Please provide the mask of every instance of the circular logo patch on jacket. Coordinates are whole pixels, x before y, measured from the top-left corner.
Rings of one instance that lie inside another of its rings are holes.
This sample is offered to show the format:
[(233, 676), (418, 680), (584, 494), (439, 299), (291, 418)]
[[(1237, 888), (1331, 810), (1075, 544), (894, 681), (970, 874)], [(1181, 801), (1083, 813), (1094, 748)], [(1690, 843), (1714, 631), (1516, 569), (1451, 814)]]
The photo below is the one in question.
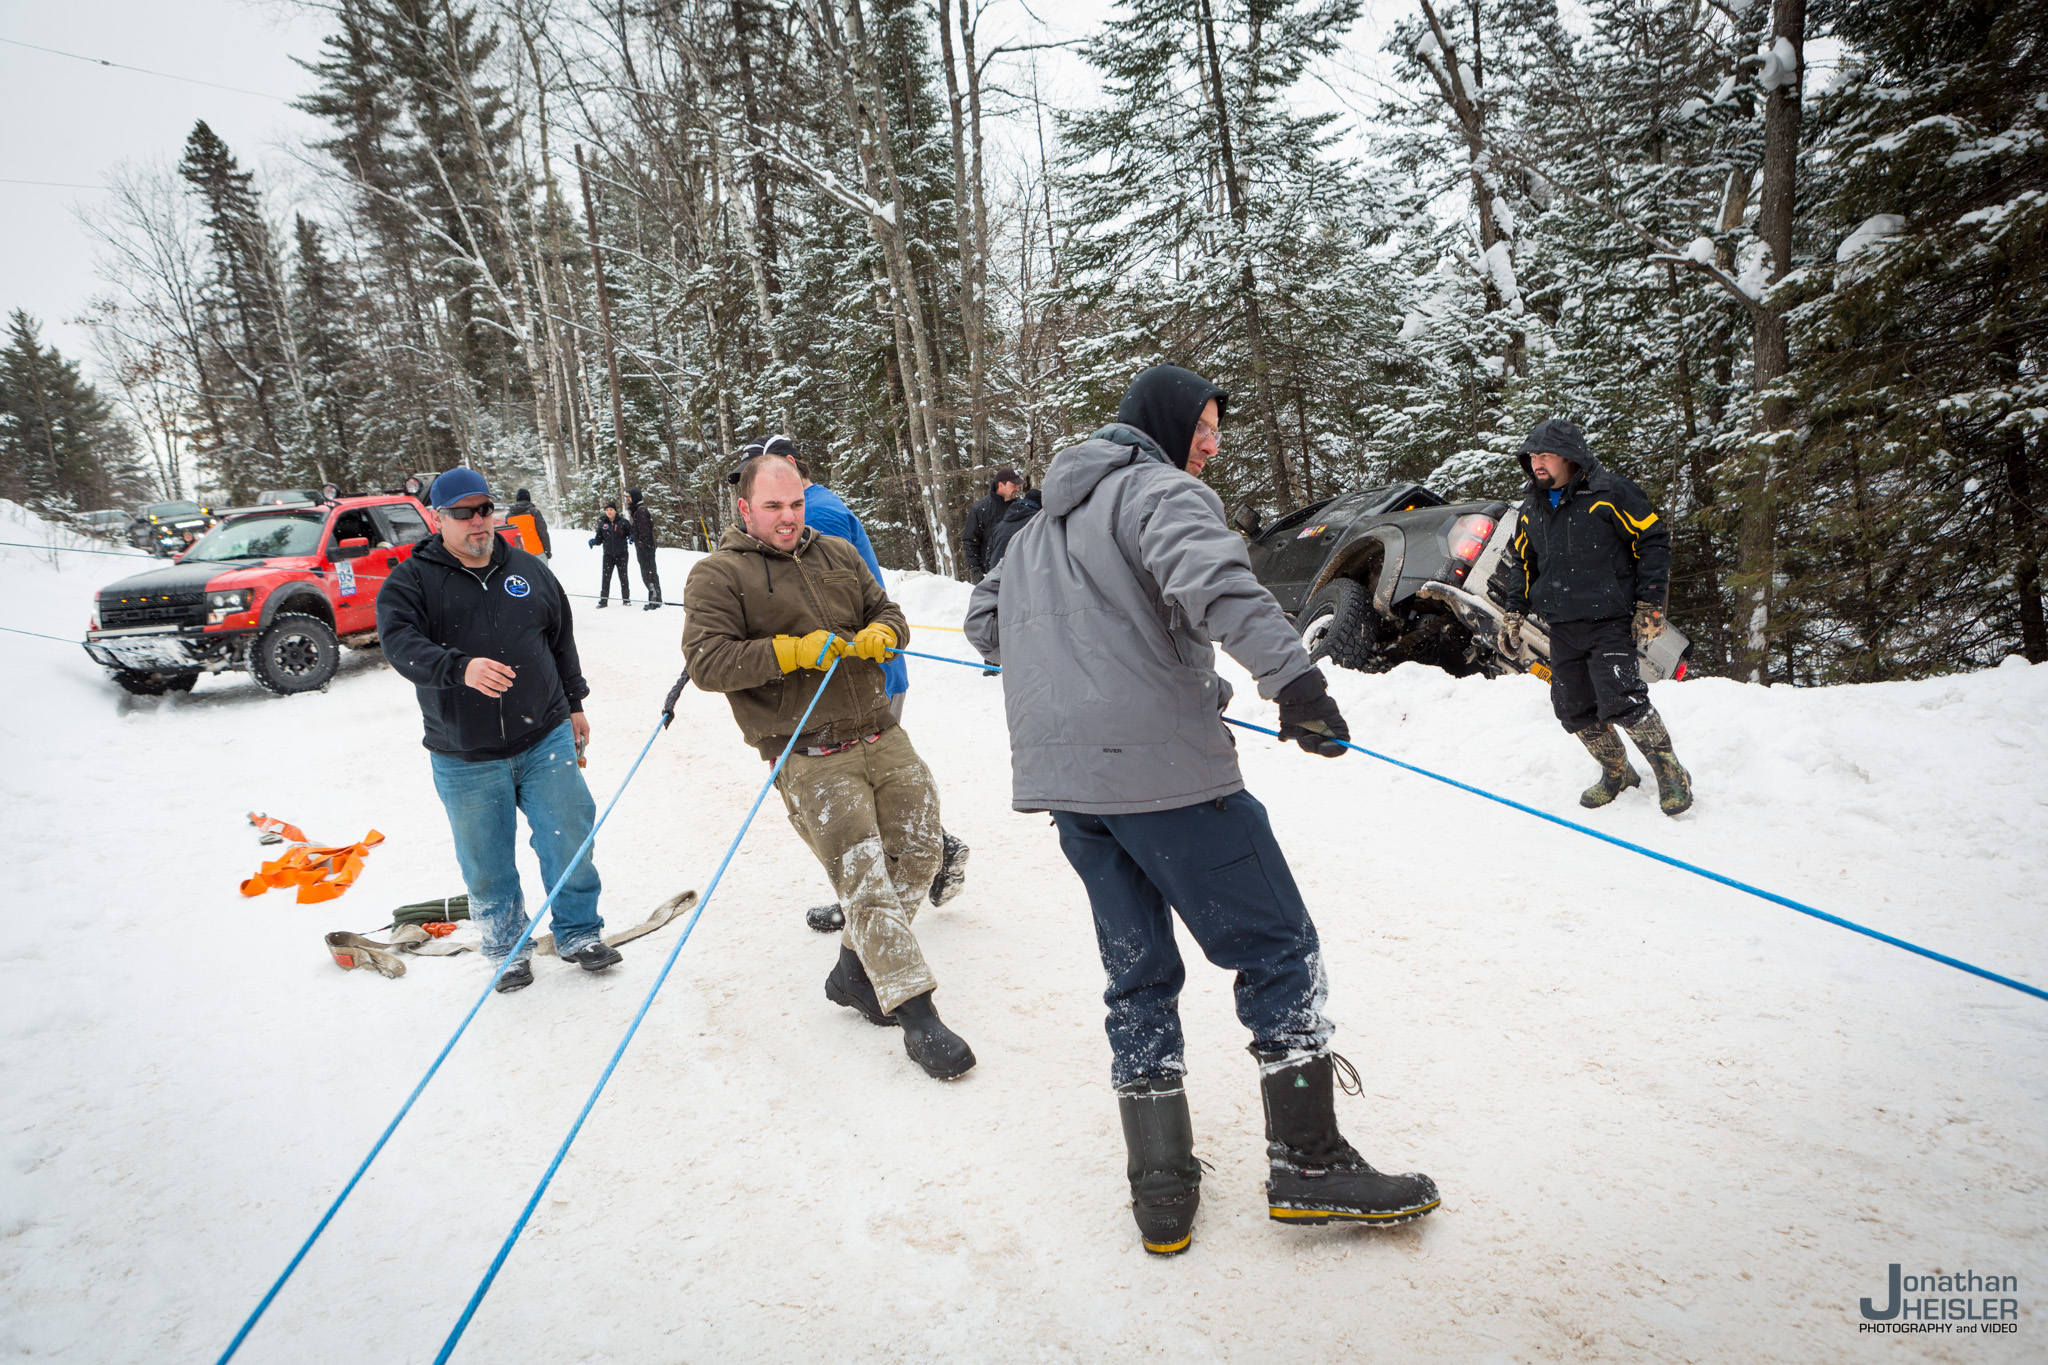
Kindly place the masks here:
[(511, 595), (518, 598), (522, 598), (530, 594), (531, 588), (529, 584), (523, 577), (516, 575), (510, 575), (505, 580), (505, 590)]

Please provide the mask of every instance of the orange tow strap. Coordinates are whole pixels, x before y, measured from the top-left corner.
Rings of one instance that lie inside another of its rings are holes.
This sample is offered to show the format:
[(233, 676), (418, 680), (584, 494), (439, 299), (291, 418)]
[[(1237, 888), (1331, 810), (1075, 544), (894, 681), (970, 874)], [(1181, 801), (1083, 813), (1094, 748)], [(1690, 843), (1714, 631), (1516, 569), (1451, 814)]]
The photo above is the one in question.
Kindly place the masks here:
[[(281, 858), (263, 863), (255, 875), (240, 885), (242, 895), (253, 897), (279, 886), (296, 886), (298, 904), (319, 903), (340, 897), (360, 875), (367, 852), (385, 839), (381, 832), (371, 829), (362, 841), (348, 846), (321, 847), (295, 842)], [(278, 822), (264, 822), (281, 826), (278, 833), (299, 834), (294, 827)]]

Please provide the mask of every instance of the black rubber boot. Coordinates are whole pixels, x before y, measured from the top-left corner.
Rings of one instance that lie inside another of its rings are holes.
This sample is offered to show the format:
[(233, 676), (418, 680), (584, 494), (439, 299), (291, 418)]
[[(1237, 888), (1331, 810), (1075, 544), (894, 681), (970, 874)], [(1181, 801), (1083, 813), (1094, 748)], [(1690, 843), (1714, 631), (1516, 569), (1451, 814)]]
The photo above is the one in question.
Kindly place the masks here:
[(1688, 772), (1677, 759), (1667, 730), (1659, 714), (1651, 707), (1642, 719), (1627, 727), (1629, 734), (1643, 753), (1657, 777), (1660, 807), (1667, 816), (1676, 816), (1691, 808), (1693, 797)]
[(934, 1079), (951, 1080), (963, 1075), (975, 1065), (976, 1060), (968, 1044), (942, 1022), (933, 1007), (932, 992), (928, 991), (901, 1003), (891, 1016), (903, 1027), (906, 1054)]
[[(1261, 1053), (1253, 1049), (1260, 1064), (1270, 1166), (1268, 1189), (1270, 1218), (1281, 1221), (1320, 1224), (1335, 1219), (1385, 1226), (1416, 1219), (1437, 1208), (1441, 1198), (1433, 1181), (1423, 1174), (1388, 1175), (1376, 1171), (1339, 1133), (1334, 1114), (1333, 1077), (1336, 1054)], [(1356, 1069), (1344, 1061), (1348, 1089), (1357, 1094)]]
[(533, 983), (534, 977), (529, 960), (523, 959), (509, 966), (498, 980), (494, 988), (497, 993), (509, 993), (525, 988)]
[(1201, 1166), (1192, 1153), (1192, 1125), (1182, 1079), (1174, 1078), (1141, 1078), (1116, 1089), (1127, 1150), (1127, 1172), (1132, 1198), (1132, 1210), (1145, 1251), (1157, 1255), (1175, 1255), (1188, 1249), (1200, 1198)]
[(1624, 791), (1640, 785), (1641, 777), (1628, 761), (1627, 752), (1620, 738), (1610, 725), (1603, 724), (1577, 732), (1577, 736), (1603, 770), (1601, 779), (1582, 793), (1579, 803), (1586, 808), (1598, 808), (1610, 803)]
[(622, 955), (612, 946), (600, 941), (567, 956), (563, 960), (575, 963), (586, 971), (592, 972), (604, 970), (623, 961)]
[(956, 896), (963, 887), (966, 873), (965, 869), (970, 849), (963, 841), (942, 830), (942, 862), (929, 890), (929, 899), (932, 905), (940, 907)]
[(822, 933), (838, 932), (844, 928), (845, 922), (843, 909), (837, 902), (829, 904), (811, 907), (805, 913), (807, 926), (814, 931)]
[(899, 1021), (882, 1011), (876, 994), (863, 966), (854, 952), (842, 944), (838, 960), (825, 983), (824, 992), (829, 1001), (857, 1011), (871, 1024), (883, 1027), (897, 1026)]

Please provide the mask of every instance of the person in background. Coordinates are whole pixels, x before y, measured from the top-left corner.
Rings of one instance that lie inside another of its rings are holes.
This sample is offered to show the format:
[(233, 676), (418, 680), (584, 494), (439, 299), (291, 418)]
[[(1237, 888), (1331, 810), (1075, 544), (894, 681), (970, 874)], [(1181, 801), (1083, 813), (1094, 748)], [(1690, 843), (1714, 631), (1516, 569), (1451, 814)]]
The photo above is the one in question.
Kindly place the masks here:
[(613, 574), (617, 575), (623, 605), (630, 606), (630, 580), (628, 574), (627, 555), (632, 536), (630, 525), (620, 515), (617, 502), (609, 500), (603, 506), (601, 518), (589, 543), (591, 547), (601, 547), (602, 563), (601, 591), (597, 605), (601, 609), (607, 606)]
[(513, 503), (507, 510), (506, 521), (519, 528), (527, 549), (532, 553), (537, 540), (539, 554), (542, 558), (551, 560), (551, 537), (546, 520), (533, 503), (529, 490), (521, 488), (516, 491)]
[(1507, 658), (1518, 658), (1524, 614), (1538, 616), (1549, 630), (1552, 704), (1561, 726), (1580, 739), (1603, 770), (1600, 780), (1580, 794), (1582, 807), (1602, 807), (1641, 782), (1614, 727), (1619, 724), (1634, 740), (1658, 778), (1660, 810), (1674, 818), (1692, 806), (1690, 775), (1676, 757), (1668, 731), (1640, 676), (1636, 649), (1663, 633), (1672, 559), (1669, 531), (1639, 485), (1604, 467), (1587, 447), (1582, 429), (1567, 421), (1549, 418), (1534, 427), (1520, 447), (1519, 460), (1529, 481), (1514, 538), (1493, 581), (1504, 589), (1500, 645)]
[[(604, 940), (594, 851), (569, 867), (594, 825), (595, 805), (577, 761), (591, 734), (582, 703), (590, 690), (580, 670), (569, 600), (543, 560), (507, 544), (495, 531), (494, 506), (485, 480), (472, 469), (458, 467), (439, 476), (432, 491), (439, 532), (393, 569), (376, 602), (383, 657), (416, 687), (436, 791), (443, 803), (486, 960), (503, 963), (528, 922), (515, 855), (517, 816), (524, 812), (545, 885), (560, 885), (550, 912), (557, 955), (589, 971), (603, 970), (623, 960)], [(498, 978), (497, 991), (515, 991), (533, 983), (529, 949)]]
[(776, 782), (793, 827), (819, 861), (847, 910), (839, 957), (823, 988), (827, 998), (879, 1026), (902, 1026), (906, 1054), (934, 1079), (953, 1080), (975, 1066), (973, 1050), (939, 1018), (932, 1001), (937, 982), (913, 931), (914, 918), (940, 862), (940, 813), (937, 786), (886, 702), (879, 662), (909, 637), (906, 619), (849, 543), (805, 526), (802, 481), (787, 458), (763, 454), (746, 461), (737, 487), (737, 519), (714, 552), (693, 566), (686, 583), (683, 650), (693, 683), (726, 696), (745, 740), (770, 762), (794, 744)]
[(627, 492), (632, 540), (636, 550), (640, 573), (649, 598), (643, 610), (656, 610), (663, 606), (656, 559), (656, 543), (651, 515), (639, 489), (632, 489)]
[(1211, 963), (1234, 973), (1237, 1016), (1250, 1033), (1266, 1117), (1269, 1216), (1292, 1224), (1345, 1220), (1383, 1226), (1424, 1216), (1440, 1204), (1437, 1188), (1427, 1175), (1379, 1173), (1341, 1135), (1333, 1106), (1336, 1075), (1356, 1095), (1356, 1069), (1332, 1052), (1325, 966), (1317, 932), (1263, 807), (1244, 787), (1231, 734), (1219, 719), (1233, 692), (1213, 667), (1217, 640), (1279, 707), (1279, 735), (1322, 757), (1342, 757), (1349, 729), (1291, 623), (1252, 572), (1244, 540), (1226, 524), (1222, 502), (1200, 477), (1219, 449), (1224, 390), (1188, 369), (1162, 364), (1136, 376), (1112, 424), (1054, 457), (1044, 474), (1045, 510), (1014, 535), (1002, 561), (973, 592), (966, 627), (969, 642), (1002, 670), (1017, 811), (1050, 811), (1063, 851), (1087, 890), (1108, 985), (1104, 999), (1134, 1215), (1145, 1251), (1166, 1256), (1187, 1249), (1200, 1198), (1201, 1167), (1194, 1153), (1178, 1005), (1186, 974), (1173, 930), (1175, 913)]
[[(735, 485), (746, 460), (765, 453), (788, 459), (796, 469), (804, 489), (805, 524), (823, 535), (837, 536), (852, 544), (878, 583), (883, 581), (882, 569), (871, 542), (859, 518), (839, 496), (811, 479), (809, 463), (799, 454), (794, 440), (784, 434), (753, 440), (743, 451), (742, 463), (728, 475), (728, 482)], [(966, 863), (971, 849), (963, 841), (942, 830), (942, 860), (928, 895), (934, 907), (946, 905), (964, 886)], [(907, 660), (898, 653), (882, 662), (885, 690), (893, 716), (901, 723), (909, 684)], [(843, 906), (836, 902), (807, 909), (805, 922), (818, 933), (840, 932), (845, 924)]]
[(1030, 488), (1008, 503), (1003, 517), (989, 533), (985, 561), (988, 570), (993, 571), (1001, 561), (1003, 554), (1011, 539), (1022, 526), (1042, 509), (1042, 490)]
[(967, 514), (963, 532), (962, 547), (971, 582), (978, 583), (988, 570), (987, 541), (989, 534), (1001, 519), (1009, 502), (1019, 496), (1025, 482), (1015, 469), (1005, 466), (997, 471), (991, 482), (989, 494), (972, 504)]

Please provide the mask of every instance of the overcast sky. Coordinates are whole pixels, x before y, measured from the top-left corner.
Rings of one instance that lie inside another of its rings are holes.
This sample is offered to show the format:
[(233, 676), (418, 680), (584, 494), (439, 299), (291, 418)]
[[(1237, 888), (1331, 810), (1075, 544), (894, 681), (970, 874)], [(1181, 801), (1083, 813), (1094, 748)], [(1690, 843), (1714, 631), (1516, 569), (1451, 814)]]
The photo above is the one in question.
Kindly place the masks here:
[[(93, 246), (77, 217), (94, 211), (105, 172), (123, 161), (174, 163), (195, 120), (205, 119), (257, 176), (273, 217), (288, 211), (292, 197), (278, 193), (280, 181), (303, 177), (290, 150), (321, 134), (323, 125), (286, 104), (311, 88), (311, 78), (291, 58), (317, 58), (328, 25), (317, 11), (275, 0), (0, 0), (0, 126), (11, 131), (0, 152), (0, 314), (22, 307), (43, 322), (45, 337), (92, 372), (89, 337), (72, 323), (100, 287), (93, 274)], [(983, 22), (983, 51), (1002, 41), (1055, 41), (1080, 36), (1110, 12), (1107, 0), (996, 0)], [(1372, 69), (1386, 28), (1413, 0), (1369, 0), (1365, 19), (1351, 37), (1347, 68)], [(1048, 103), (1087, 102), (1086, 70), (1062, 52), (1040, 55)], [(1370, 84), (1338, 67), (1304, 95), (1309, 102), (1358, 110), (1370, 101)]]

